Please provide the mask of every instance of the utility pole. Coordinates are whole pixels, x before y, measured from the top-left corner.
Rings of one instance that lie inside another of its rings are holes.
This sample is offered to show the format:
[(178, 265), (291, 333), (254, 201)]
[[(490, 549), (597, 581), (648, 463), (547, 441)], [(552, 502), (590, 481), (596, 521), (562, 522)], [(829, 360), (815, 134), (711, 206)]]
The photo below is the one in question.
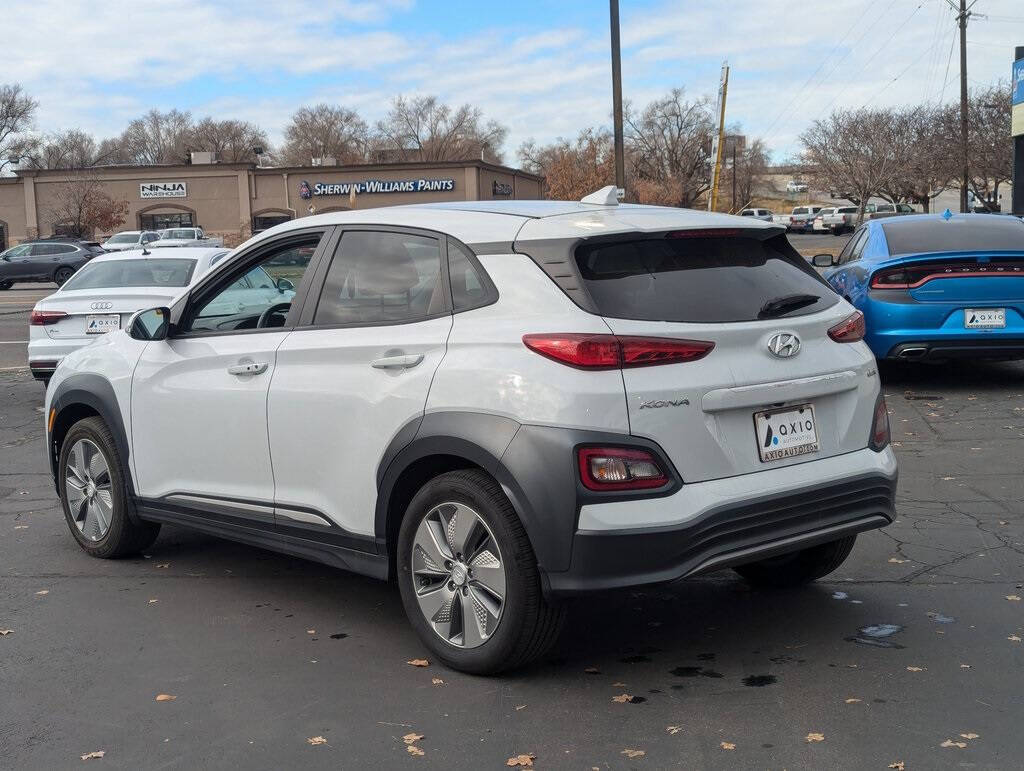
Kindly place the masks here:
[(737, 142), (734, 136), (732, 143), (732, 203), (730, 213), (736, 214), (736, 189), (737, 183), (736, 148)]
[(958, 17), (960, 37), (960, 120), (962, 172), (960, 190), (960, 209), (962, 213), (968, 212), (969, 162), (968, 137), (968, 101), (967, 78), (967, 46), (966, 31), (969, 12), (965, 0), (960, 0)]
[(717, 207), (724, 138), (726, 104), (729, 68), (727, 60), (722, 66), (716, 111), (718, 122), (717, 132), (713, 135), (711, 154), (712, 168), (707, 207), (708, 211), (715, 211)]
[(612, 68), (613, 108), (614, 136), (615, 175), (615, 182), (621, 196), (625, 188), (624, 150), (621, 71), (619, 21), (619, 13), (618, 0), (610, 0), (611, 48)]

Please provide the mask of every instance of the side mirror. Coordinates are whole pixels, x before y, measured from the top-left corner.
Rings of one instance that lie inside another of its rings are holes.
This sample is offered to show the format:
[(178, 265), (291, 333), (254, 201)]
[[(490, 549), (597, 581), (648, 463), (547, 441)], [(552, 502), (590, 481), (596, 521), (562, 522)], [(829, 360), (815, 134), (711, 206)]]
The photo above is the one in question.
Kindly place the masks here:
[(836, 264), (836, 259), (832, 254), (816, 254), (812, 258), (812, 263), (814, 267), (830, 267)]
[(158, 307), (136, 312), (129, 320), (128, 329), (129, 335), (134, 339), (142, 341), (155, 341), (167, 339), (169, 331), (170, 310), (166, 307)]
[(277, 280), (276, 285), (280, 293), (283, 293), (289, 291), (294, 291), (295, 288), (293, 283), (289, 280), (285, 278), (281, 278)]

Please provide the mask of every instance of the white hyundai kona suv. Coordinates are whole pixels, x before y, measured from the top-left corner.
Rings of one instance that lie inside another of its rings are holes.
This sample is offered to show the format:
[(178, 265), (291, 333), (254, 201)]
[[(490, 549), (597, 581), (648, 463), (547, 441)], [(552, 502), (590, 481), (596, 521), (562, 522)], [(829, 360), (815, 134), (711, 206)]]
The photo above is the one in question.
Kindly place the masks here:
[[(46, 426), (49, 461), (72, 535), (89, 555), (110, 559), (151, 546), (164, 522), (397, 581), (410, 623), (438, 659), (459, 670), (490, 674), (537, 658), (554, 642), (564, 618), (563, 599), (587, 592), (662, 583), (729, 566), (754, 584), (793, 585), (821, 578), (844, 562), (858, 533), (892, 521), (897, 470), (874, 357), (862, 341), (864, 321), (789, 245), (782, 229), (759, 220), (654, 206), (617, 205), (613, 189), (580, 201), (465, 202), (349, 211), (302, 218), (272, 228), (239, 247), (171, 305), (138, 312), (128, 326), (63, 359), (47, 391)], [(230, 298), (237, 281), (257, 268), (297, 286), (293, 296), (242, 308)]]
[(81, 268), (54, 293), (39, 301), (30, 315), (28, 353), (29, 368), (35, 378), (47, 382), (63, 357), (74, 350), (90, 344), (103, 334), (121, 328), (134, 312), (157, 305), (168, 304), (230, 251), (222, 248), (190, 248), (168, 253), (155, 254), (147, 250), (124, 251), (96, 257)]

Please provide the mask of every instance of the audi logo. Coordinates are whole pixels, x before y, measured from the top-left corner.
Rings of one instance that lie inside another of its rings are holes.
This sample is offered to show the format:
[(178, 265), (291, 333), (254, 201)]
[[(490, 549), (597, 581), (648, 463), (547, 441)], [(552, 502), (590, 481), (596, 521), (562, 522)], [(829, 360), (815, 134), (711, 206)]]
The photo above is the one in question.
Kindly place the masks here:
[(769, 338), (767, 347), (770, 353), (779, 358), (787, 358), (795, 356), (800, 351), (801, 345), (800, 339), (796, 335), (789, 333), (779, 333)]
[(102, 302), (95, 302), (91, 303), (90, 308), (94, 310), (107, 310), (113, 307), (113, 302)]

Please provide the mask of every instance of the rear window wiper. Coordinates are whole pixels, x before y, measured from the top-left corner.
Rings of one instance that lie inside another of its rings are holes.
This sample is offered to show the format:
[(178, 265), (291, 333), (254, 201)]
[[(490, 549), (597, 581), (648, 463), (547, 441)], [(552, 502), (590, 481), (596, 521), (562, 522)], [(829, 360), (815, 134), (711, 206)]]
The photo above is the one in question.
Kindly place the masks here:
[(811, 305), (817, 302), (821, 299), (819, 296), (810, 294), (794, 294), (772, 299), (766, 302), (761, 308), (758, 314), (758, 319), (771, 318), (781, 316), (789, 312)]

